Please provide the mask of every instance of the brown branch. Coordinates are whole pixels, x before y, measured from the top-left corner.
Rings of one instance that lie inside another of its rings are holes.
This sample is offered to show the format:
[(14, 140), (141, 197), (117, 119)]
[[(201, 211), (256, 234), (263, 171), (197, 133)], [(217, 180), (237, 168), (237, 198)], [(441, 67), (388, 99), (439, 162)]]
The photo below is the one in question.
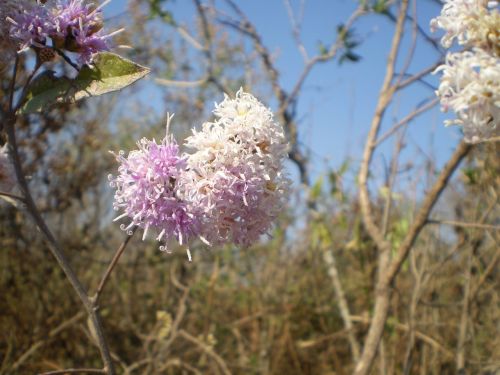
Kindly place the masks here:
[(216, 353), (213, 350), (198, 339), (187, 332), (181, 329), (178, 333), (181, 337), (197, 346), (209, 356), (218, 364), (222, 371), (226, 375), (232, 375), (224, 360)]
[(465, 271), (463, 293), (462, 312), (461, 310), (460, 322), (458, 332), (458, 337), (456, 359), (456, 369), (457, 373), (461, 373), (463, 371), (465, 364), (465, 346), (466, 340), (469, 315), (469, 305), (470, 301), (469, 297), (471, 292), (471, 283), (473, 259), (473, 255), (474, 247), (470, 245), (470, 248), (467, 254), (467, 266)]
[(101, 369), (82, 368), (80, 369), (69, 369), (52, 371), (48, 372), (40, 373), (37, 375), (55, 375), (76, 374), (107, 374), (107, 372), (106, 371)]
[(392, 283), (413, 245), (420, 232), (427, 222), (430, 213), (445, 187), (446, 187), (451, 176), (461, 162), (470, 151), (473, 146), (462, 141), (458, 146), (446, 165), (444, 167), (430, 191), (426, 195), (425, 199), (404, 240), (400, 246), (386, 274), (384, 283), (388, 285)]
[(353, 331), (353, 326), (351, 321), (349, 308), (339, 275), (333, 251), (329, 249), (324, 249), (322, 252), (324, 262), (326, 264), (328, 273), (332, 281), (339, 309), (346, 331), (353, 358), (356, 363), (359, 360), (360, 352), (359, 344)]
[[(419, 331), (415, 331), (415, 337), (426, 343), (444, 354), (451, 359), (455, 357), (454, 353), (448, 349), (436, 339)], [(371, 322), (370, 318), (366, 317), (352, 315), (351, 320), (355, 322), (360, 322), (366, 324), (370, 324)], [(393, 323), (395, 328), (401, 331), (406, 332), (410, 331), (410, 327), (404, 324), (397, 322)]]
[(388, 287), (382, 281), (389, 259), (391, 248), (391, 244), (385, 239), (383, 234), (375, 222), (372, 210), (368, 187), (368, 177), (370, 164), (376, 147), (376, 140), (381, 124), (384, 113), (393, 97), (396, 88), (390, 85), (394, 75), (396, 57), (397, 57), (402, 37), (408, 4), (408, 0), (403, 0), (399, 14), (387, 64), (386, 73), (366, 143), (358, 179), (359, 185), (359, 201), (363, 222), (370, 236), (374, 241), (379, 251), (377, 284), (375, 288), (375, 302), (373, 318), (371, 322), (360, 359), (357, 363), (354, 373), (356, 375), (367, 375), (372, 367), (383, 331), (389, 308), (390, 294)]
[(25, 203), (25, 199), (22, 197), (15, 194), (13, 194), (6, 192), (0, 191), (0, 196), (4, 196), (4, 197), (20, 201), (21, 202)]
[(425, 104), (418, 108), (417, 108), (401, 120), (390, 129), (381, 136), (377, 138), (376, 143), (376, 147), (382, 143), (386, 140), (392, 135), (399, 129), (407, 124), (419, 115), (434, 107), (439, 101), (438, 97), (434, 99)]
[[(12, 111), (13, 107), (14, 96), (15, 90), (15, 86), (17, 75), (19, 64), (19, 54), (16, 53), (13, 71), (13, 74), (9, 89), (9, 93), (8, 111)], [(2, 22), (4, 21), (3, 19)]]
[(500, 247), (498, 243), (496, 241), (497, 249), (495, 253), (495, 254), (492, 259), (491, 259), (489, 264), (483, 273), (480, 277), (478, 282), (477, 283), (474, 287), (472, 292), (471, 293), (471, 299), (474, 299), (479, 291), (481, 287), (485, 282), (488, 277), (496, 268), (496, 266), (500, 259)]
[(399, 83), (397, 89), (400, 90), (406, 87), (415, 82), (420, 80), (425, 76), (432, 72), (439, 66), (444, 62), (440, 59), (438, 62), (431, 66), (427, 68), (426, 68), (419, 72), (410, 76), (410, 77), (403, 81)]
[(207, 81), (212, 83), (221, 91), (226, 93), (230, 93), (229, 88), (224, 85), (216, 76), (214, 72), (214, 60), (213, 56), (212, 49), (213, 40), (208, 21), (204, 8), (200, 1), (201, 0), (193, 0), (198, 14), (201, 20), (202, 27), (203, 31), (204, 41), (203, 51), (205, 55), (207, 62)]
[(96, 293), (92, 299), (95, 304), (97, 304), (102, 291), (108, 280), (113, 270), (124, 251), (130, 240), (131, 240), (137, 229), (135, 226), (132, 230), (132, 234), (128, 235), (117, 250), (112, 260), (102, 278), (97, 289)]
[[(48, 247), (52, 254), (56, 259), (59, 265), (87, 311), (97, 334), (98, 344), (99, 349), (108, 374), (113, 375), (115, 374), (114, 366), (109, 351), (107, 343), (104, 336), (99, 313), (96, 305), (94, 305), (88, 296), (87, 292), (77, 276), (52, 233), (40, 213), (34, 201), (29, 189), (28, 184), (24, 175), (18, 149), (15, 131), (15, 125), (16, 119), (15, 114), (11, 112), (6, 125), (6, 129), (14, 166), (18, 182), (26, 203), (27, 209), (38, 228), (44, 236)], [(20, 101), (22, 103), (22, 96)]]
[(448, 220), (432, 219), (428, 219), (427, 222), (428, 224), (447, 225), (457, 227), (482, 229), (487, 230), (500, 231), (500, 226), (495, 225), (478, 223), (468, 222), (464, 222)]
[(50, 339), (54, 337), (64, 330), (68, 328), (77, 322), (85, 316), (84, 312), (79, 312), (74, 316), (70, 319), (63, 322), (58, 326), (54, 329), (50, 331), (46, 340), (40, 340), (34, 343), (27, 351), (22, 354), (19, 358), (11, 367), (11, 371), (14, 372), (33, 354), (39, 349)]

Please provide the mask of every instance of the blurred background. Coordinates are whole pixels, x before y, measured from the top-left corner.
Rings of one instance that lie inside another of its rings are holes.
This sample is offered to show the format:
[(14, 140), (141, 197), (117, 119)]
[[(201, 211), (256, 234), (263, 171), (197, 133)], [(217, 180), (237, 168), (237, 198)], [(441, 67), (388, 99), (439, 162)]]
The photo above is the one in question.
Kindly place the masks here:
[[(382, 0), (234, 0), (114, 0), (104, 8), (107, 30), (126, 29), (114, 38), (116, 52), (152, 69), (151, 75), (121, 92), (48, 109), (39, 115), (23, 115), (17, 125), (20, 146), (31, 188), (44, 215), (85, 285), (93, 291), (117, 248), (126, 237), (114, 220), (108, 175), (116, 173), (117, 163), (108, 151), (131, 150), (140, 137), (160, 139), (164, 136), (167, 112), (175, 114), (171, 128), (179, 142), (211, 117), (214, 104), (243, 87), (271, 108), (285, 128), (290, 144), (290, 162), (286, 165), (294, 183), (290, 203), (267, 238), (247, 249), (232, 247), (210, 248), (198, 242), (191, 247), (193, 262), (189, 263), (184, 249), (173, 249), (172, 255), (158, 251), (158, 242), (133, 237), (102, 296), (101, 311), (113, 356), (122, 374), (350, 374), (354, 367), (351, 339), (361, 345), (370, 321), (376, 273), (377, 250), (362, 225), (357, 195), (357, 176), (365, 141), (379, 96), (395, 26), (398, 2)], [(434, 221), (421, 233), (394, 286), (390, 315), (372, 374), (457, 374), (457, 357), (466, 353), (463, 374), (500, 374), (499, 184), (499, 142), (477, 145), (454, 177), (431, 216)], [(400, 72), (401, 87), (384, 115), (379, 146), (370, 171), (370, 188), (376, 217), (381, 220), (388, 201), (392, 209), (386, 219), (387, 237), (396, 248), (407, 232), (418, 206), (461, 138), (460, 128), (445, 128), (442, 122), (453, 114), (442, 114), (434, 94), (440, 77), (430, 74), (444, 59), (439, 33), (430, 34), (429, 21), (440, 13), (442, 3), (432, 0), (411, 0), (396, 73)], [(30, 374), (73, 367), (101, 367), (101, 361), (79, 302), (31, 221), (13, 206), (0, 201), (0, 374)], [(0, 69), (1, 101), (4, 106), (12, 69)], [(34, 61), (29, 52), (22, 55), (21, 79), (26, 78)], [(58, 60), (50, 64), (63, 74), (72, 75), (71, 67)], [(340, 300), (346, 302), (352, 328), (346, 328)], [(481, 224), (463, 227), (460, 222)]]

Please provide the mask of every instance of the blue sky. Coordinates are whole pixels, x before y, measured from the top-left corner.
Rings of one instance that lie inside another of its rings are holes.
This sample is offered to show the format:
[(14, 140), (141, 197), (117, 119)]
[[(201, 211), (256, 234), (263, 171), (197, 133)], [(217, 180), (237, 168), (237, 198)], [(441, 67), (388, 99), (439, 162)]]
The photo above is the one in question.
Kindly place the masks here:
[[(346, 157), (359, 161), (385, 72), (385, 65), (391, 42), (394, 24), (381, 15), (368, 15), (361, 19), (355, 26), (355, 33), (363, 42), (356, 52), (362, 56), (362, 60), (357, 64), (346, 63), (340, 66), (335, 61), (316, 66), (306, 82), (298, 106), (301, 140), (310, 152), (313, 176), (323, 172), (326, 164), (334, 168), (338, 167)], [(291, 89), (303, 68), (303, 60), (293, 40), (289, 18), (283, 0), (236, 0), (237, 4), (241, 7), (256, 27), (268, 49), (274, 53), (276, 65), (280, 72), (280, 81), (286, 89)], [(415, 160), (420, 152), (435, 156), (440, 166), (444, 163), (460, 139), (460, 131), (456, 128), (446, 128), (442, 125), (443, 119), (452, 115), (443, 115), (437, 106), (410, 124), (406, 138), (408, 147), (403, 151), (402, 160)], [(337, 25), (345, 21), (356, 7), (356, 2), (352, 0), (307, 0), (305, 4), (301, 38), (311, 56), (318, 51), (318, 42), (327, 44), (334, 39)], [(426, 100), (434, 98), (432, 88), (419, 84), (399, 94), (387, 113), (382, 133)], [(434, 63), (439, 57), (439, 53), (419, 38), (416, 51), (409, 72), (417, 72)], [(187, 0), (168, 1), (165, 8), (172, 12), (177, 22), (190, 26), (196, 17), (192, 2)], [(427, 32), (430, 19), (437, 16), (440, 11), (439, 5), (430, 0), (417, 0), (416, 9), (420, 24)], [(389, 160), (394, 147), (393, 138), (383, 144), (374, 164), (377, 169), (381, 166), (381, 159)], [(114, 0), (106, 9), (107, 16), (126, 11), (126, 1)], [(410, 45), (410, 25), (408, 22), (402, 50), (407, 51)], [(433, 76), (426, 80), (437, 87), (439, 77)], [(163, 103), (158, 103), (158, 110), (162, 112), (168, 110)], [(291, 2), (297, 11), (300, 2), (296, 0)], [(402, 66), (405, 54), (398, 64)]]

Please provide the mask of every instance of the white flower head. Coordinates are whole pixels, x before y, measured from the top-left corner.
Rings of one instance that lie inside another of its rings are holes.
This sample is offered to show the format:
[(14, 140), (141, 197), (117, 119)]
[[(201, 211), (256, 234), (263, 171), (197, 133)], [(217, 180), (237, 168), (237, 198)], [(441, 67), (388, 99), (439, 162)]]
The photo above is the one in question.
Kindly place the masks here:
[(441, 40), (441, 44), (446, 48), (450, 48), (456, 37), (458, 44), (470, 47), (482, 47), (480, 48), (491, 50), (498, 55), (499, 51), (500, 31), (500, 19), (499, 6), (497, 1), (478, 0), (445, 0), (445, 3), (439, 16), (431, 21), (431, 30), (434, 31), (438, 28), (444, 29), (445, 33)]
[(250, 94), (240, 89), (234, 99), (227, 97), (213, 110), (217, 120), (203, 124), (201, 132), (193, 130), (193, 135), (186, 139), (185, 145), (194, 150), (187, 160), (189, 170), (180, 184), (187, 200), (202, 208), (205, 214), (203, 236), (211, 243), (218, 244), (227, 242), (248, 245), (258, 240), (259, 236), (268, 232), (272, 223), (284, 205), (290, 182), (283, 170), (283, 163), (287, 155), (287, 143), (282, 126), (274, 122), (272, 112)]
[(16, 185), (16, 178), (14, 168), (11, 160), (7, 151), (7, 144), (0, 148), (0, 191), (9, 192), (13, 190)]
[(442, 71), (442, 76), (439, 88), (436, 93), (440, 98), (443, 111), (451, 109), (457, 114), (456, 120), (447, 121), (447, 125), (458, 124), (463, 126), (464, 137), (466, 142), (477, 143), (498, 135), (500, 130), (500, 60), (480, 49), (456, 53), (448, 53), (445, 64), (441, 65), (436, 71)]

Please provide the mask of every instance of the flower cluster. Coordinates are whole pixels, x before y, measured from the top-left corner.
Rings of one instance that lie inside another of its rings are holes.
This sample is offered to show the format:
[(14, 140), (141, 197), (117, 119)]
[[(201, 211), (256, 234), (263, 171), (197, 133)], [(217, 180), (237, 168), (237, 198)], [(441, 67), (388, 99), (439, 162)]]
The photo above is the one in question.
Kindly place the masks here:
[(186, 139), (186, 146), (195, 150), (188, 158), (189, 170), (183, 183), (184, 194), (199, 207), (203, 210), (205, 219), (204, 225), (207, 229), (205, 236), (210, 243), (219, 243), (231, 242), (241, 245), (248, 245), (256, 241), (260, 235), (265, 234), (276, 217), (285, 198), (289, 181), (283, 174), (283, 162), (287, 154), (287, 146), (282, 127), (274, 122), (272, 113), (253, 96), (240, 90), (234, 100), (227, 97), (215, 108), (216, 121), (203, 124), (201, 132), (193, 131), (193, 135)]
[(231, 243), (247, 246), (257, 241), (260, 236), (267, 233), (284, 205), (290, 182), (283, 170), (283, 164), (287, 154), (287, 142), (282, 127), (273, 121), (273, 114), (253, 96), (240, 90), (234, 100), (227, 97), (215, 108), (216, 121), (204, 123), (200, 131), (193, 130), (193, 134), (186, 139), (185, 145), (194, 151), (189, 154), (179, 155), (178, 147), (173, 139), (167, 135), (160, 146), (153, 141), (143, 140), (139, 143), (139, 150), (132, 151), (126, 158), (123, 153), (116, 156), (120, 164), (118, 177), (110, 179), (116, 190), (114, 208), (124, 210), (124, 214), (117, 218), (128, 217), (132, 220), (128, 226), (123, 226), (124, 231), (136, 226), (146, 229), (153, 227), (160, 233), (156, 239), (166, 241), (176, 239), (181, 245), (196, 237), (209, 244), (220, 244)]
[[(54, 0), (54, 3), (50, 2), (46, 5), (41, 3), (31, 4), (26, 3), (13, 9), (6, 17), (10, 24), (10, 37), (18, 43), (20, 52), (32, 47), (37, 48), (53, 47), (78, 54), (78, 61), (82, 64), (88, 64), (92, 62), (92, 56), (97, 52), (109, 50), (108, 39), (116, 33), (106, 34), (102, 32), (103, 23), (101, 10), (104, 5), (98, 6), (85, 0)], [(49, 46), (49, 40), (53, 43)]]
[(451, 109), (455, 112), (457, 119), (446, 121), (446, 125), (453, 124), (463, 125), (464, 141), (472, 143), (481, 142), (500, 135), (500, 17), (498, 1), (474, 0), (446, 0), (440, 16), (431, 21), (431, 29), (442, 28), (446, 32), (441, 41), (443, 47), (450, 48), (455, 38), (459, 44), (467, 49), (461, 52), (448, 52), (445, 63), (435, 70), (443, 73), (439, 88), (436, 93), (440, 98), (443, 111)]
[(131, 151), (126, 158), (122, 152), (115, 156), (120, 164), (117, 177), (110, 176), (110, 185), (116, 189), (114, 204), (115, 210), (123, 209), (124, 213), (114, 220), (124, 217), (130, 217), (131, 221), (128, 226), (122, 225), (122, 229), (130, 232), (135, 225), (144, 229), (143, 239), (151, 227), (158, 232), (157, 240), (175, 238), (181, 245), (199, 233), (200, 222), (196, 212), (183, 200), (179, 198), (178, 189), (178, 182), (186, 166), (185, 157), (179, 156), (179, 147), (172, 138), (167, 135), (160, 144), (153, 140), (143, 139), (138, 142), (138, 150)]
[(444, 110), (452, 108), (457, 115), (457, 119), (447, 121), (446, 125), (458, 124), (463, 126), (465, 141), (475, 143), (493, 136), (499, 131), (500, 117), (500, 60), (479, 49), (475, 50), (448, 54), (446, 63), (437, 69), (442, 72), (441, 82), (437, 93), (441, 99), (441, 103)]
[(7, 149), (7, 144), (0, 148), (0, 190), (7, 193), (11, 191), (15, 187), (16, 183), (14, 168), (11, 160), (8, 154)]
[(445, 33), (441, 40), (442, 45), (446, 48), (451, 47), (454, 39), (457, 38), (458, 44), (469, 47), (475, 47), (488, 48), (488, 46), (495, 46), (498, 48), (500, 33), (499, 29), (500, 15), (497, 8), (498, 6), (498, 1), (474, 0), (446, 0), (441, 12), (441, 15), (431, 21), (431, 29), (433, 32), (438, 28), (444, 29)]

